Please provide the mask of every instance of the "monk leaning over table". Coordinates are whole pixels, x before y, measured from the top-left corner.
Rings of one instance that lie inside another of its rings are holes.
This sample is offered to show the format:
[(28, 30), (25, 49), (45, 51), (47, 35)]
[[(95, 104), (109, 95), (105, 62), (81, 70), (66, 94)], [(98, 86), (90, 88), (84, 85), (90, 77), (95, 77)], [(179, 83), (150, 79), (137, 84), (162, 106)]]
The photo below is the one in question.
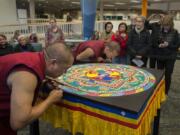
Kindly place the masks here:
[(88, 60), (90, 62), (105, 62), (107, 60), (111, 60), (108, 62), (112, 62), (111, 61), (114, 57), (118, 56), (118, 55), (120, 51), (120, 47), (118, 43), (113, 41), (106, 43), (102, 40), (90, 40), (81, 43), (73, 50), (73, 54), (75, 59), (75, 61), (79, 61)]
[(0, 57), (0, 131), (8, 135), (17, 135), (17, 130), (22, 128), (36, 119), (52, 104), (60, 100), (63, 94), (62, 90), (56, 89), (52, 90), (47, 98), (41, 103), (37, 105), (33, 106), (32, 105), (36, 98), (37, 97), (38, 89), (42, 81), (45, 77), (45, 75), (55, 78), (59, 76), (63, 73), (72, 65), (73, 61), (73, 57), (70, 52), (65, 46), (65, 45), (61, 43), (57, 43), (53, 45), (46, 48), (43, 52), (33, 53), (28, 52), (12, 54), (10, 55)]

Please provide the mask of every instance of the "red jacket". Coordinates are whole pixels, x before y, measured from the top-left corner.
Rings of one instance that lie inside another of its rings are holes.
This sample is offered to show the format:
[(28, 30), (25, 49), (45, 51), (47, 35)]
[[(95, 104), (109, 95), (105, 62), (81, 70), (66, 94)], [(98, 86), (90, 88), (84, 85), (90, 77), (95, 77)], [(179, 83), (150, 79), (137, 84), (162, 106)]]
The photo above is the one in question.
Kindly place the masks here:
[[(15, 70), (20, 68), (27, 69), (27, 71), (29, 71), (33, 73), (38, 77), (40, 83), (45, 77), (45, 62), (44, 58), (43, 53), (37, 53), (23, 52), (25, 53), (20, 53), (12, 54), (0, 57), (0, 119), (6, 118), (9, 119), (10, 113), (10, 102), (11, 90), (8, 88), (7, 83), (7, 78), (9, 74), (10, 74), (12, 70)], [(3, 130), (1, 125), (2, 125), (1, 120), (0, 122), (0, 129)], [(36, 92), (35, 95), (37, 92), (36, 90)]]
[(111, 38), (112, 41), (115, 41), (119, 43), (120, 45), (121, 51), (120, 52), (120, 56), (122, 56), (126, 55), (126, 48), (127, 48), (126, 44), (128, 40), (128, 36), (126, 32), (125, 35), (126, 33), (126, 37), (124, 38), (121, 37), (121, 34), (124, 32), (119, 32), (119, 35), (117, 35), (113, 34)]
[(95, 55), (89, 59), (92, 60), (97, 60), (97, 58), (102, 56), (104, 51), (105, 45), (104, 46), (104, 41), (100, 40), (92, 40), (84, 42), (83, 42), (78, 45), (76, 49), (75, 47), (74, 53), (73, 51), (75, 59), (77, 56), (78, 55), (84, 51), (85, 49), (90, 48), (94, 51)]

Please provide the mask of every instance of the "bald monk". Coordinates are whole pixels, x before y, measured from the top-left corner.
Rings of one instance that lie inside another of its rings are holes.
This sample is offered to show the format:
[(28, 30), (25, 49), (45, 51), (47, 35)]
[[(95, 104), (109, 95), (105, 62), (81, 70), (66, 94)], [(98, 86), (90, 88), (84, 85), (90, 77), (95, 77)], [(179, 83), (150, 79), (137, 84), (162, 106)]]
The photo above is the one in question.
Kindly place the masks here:
[(52, 90), (47, 98), (41, 103), (37, 105), (33, 106), (32, 105), (35, 100), (37, 96), (38, 89), (43, 79), (45, 79), (45, 75), (55, 78), (59, 76), (63, 73), (72, 65), (73, 61), (73, 57), (70, 52), (65, 46), (65, 45), (61, 43), (57, 43), (50, 46), (48, 46), (43, 52), (35, 53), (26, 52), (22, 53), (18, 53), (0, 57), (0, 131), (8, 135), (16, 135), (16, 130), (20, 129), (39, 117), (50, 105), (58, 101), (60, 101), (63, 94), (62, 90), (56, 89)]
[(120, 51), (120, 47), (118, 43), (113, 41), (106, 43), (102, 40), (90, 40), (92, 41), (87, 41), (79, 44), (79, 46), (75, 49), (73, 53), (76, 61), (82, 61), (86, 60), (96, 62), (105, 62), (106, 59), (112, 59), (118, 55)]

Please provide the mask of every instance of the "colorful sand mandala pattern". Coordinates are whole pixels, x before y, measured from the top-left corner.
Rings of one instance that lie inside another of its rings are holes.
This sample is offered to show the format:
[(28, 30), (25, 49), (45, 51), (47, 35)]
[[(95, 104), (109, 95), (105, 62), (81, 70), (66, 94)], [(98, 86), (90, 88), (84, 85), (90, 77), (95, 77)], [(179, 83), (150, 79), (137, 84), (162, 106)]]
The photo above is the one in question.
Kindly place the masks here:
[(93, 96), (121, 96), (134, 94), (148, 90), (152, 87), (153, 87), (156, 81), (155, 76), (148, 72), (148, 71), (131, 66), (115, 64), (84, 64), (82, 65), (75, 65), (68, 69), (68, 70), (65, 74), (58, 78), (59, 82), (60, 82), (65, 85), (63, 86), (59, 86), (63, 89), (68, 92), (80, 95)]

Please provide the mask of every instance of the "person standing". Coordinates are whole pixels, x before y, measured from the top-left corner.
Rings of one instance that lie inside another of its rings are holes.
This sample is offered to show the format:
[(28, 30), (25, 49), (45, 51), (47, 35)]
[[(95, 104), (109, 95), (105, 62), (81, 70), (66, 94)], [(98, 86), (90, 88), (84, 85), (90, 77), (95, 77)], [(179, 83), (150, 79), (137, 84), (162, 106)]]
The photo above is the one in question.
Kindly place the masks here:
[(127, 52), (126, 54), (127, 47), (126, 45), (128, 40), (127, 27), (126, 23), (120, 23), (118, 27), (118, 31), (112, 36), (112, 41), (117, 41), (115, 42), (119, 43), (120, 47), (120, 52), (118, 57), (117, 55), (117, 57), (113, 59), (113, 63), (123, 64), (127, 64)]
[[(145, 19), (143, 16), (140, 16), (136, 17), (136, 24), (134, 29), (130, 31), (127, 44), (128, 54), (130, 57), (130, 61), (131, 65), (135, 66), (146, 67), (147, 63), (148, 56), (148, 52), (151, 46), (151, 42), (150, 35), (149, 31), (144, 27)], [(137, 61), (140, 61), (139, 64), (137, 64)]]
[(64, 35), (62, 31), (57, 25), (56, 20), (55, 18), (51, 18), (49, 22), (49, 25), (46, 33), (45, 34), (45, 43), (46, 47), (52, 44), (60, 42), (61, 43), (65, 42), (64, 41)]
[(163, 18), (162, 22), (162, 26), (159, 35), (159, 40), (158, 40), (156, 45), (157, 53), (157, 68), (160, 69), (164, 69), (165, 71), (165, 78), (166, 94), (168, 94), (170, 88), (171, 82), (171, 78), (174, 68), (175, 60), (176, 62), (177, 51), (179, 47), (180, 42), (179, 41), (179, 36), (178, 32), (174, 27), (173, 17), (169, 15), (167, 15)]
[[(150, 51), (150, 62), (149, 64), (150, 68), (156, 68), (157, 66), (157, 60), (156, 55), (157, 51), (156, 47), (159, 39), (159, 33), (161, 29), (161, 25), (164, 15), (162, 14), (152, 14), (147, 20), (145, 24), (145, 27), (149, 30), (151, 30), (151, 37), (152, 45)], [(156, 21), (154, 22), (150, 23), (152, 22), (150, 21)]]

